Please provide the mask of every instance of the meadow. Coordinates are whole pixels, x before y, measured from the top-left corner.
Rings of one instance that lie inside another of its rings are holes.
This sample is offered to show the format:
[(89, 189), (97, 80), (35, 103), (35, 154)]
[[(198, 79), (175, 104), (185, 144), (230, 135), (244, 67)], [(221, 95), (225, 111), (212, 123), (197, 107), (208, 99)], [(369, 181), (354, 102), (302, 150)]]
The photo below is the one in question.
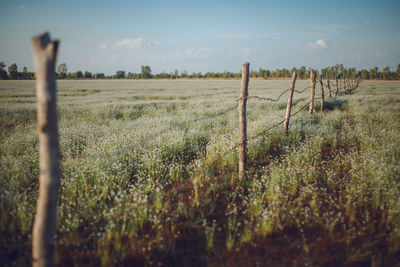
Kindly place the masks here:
[[(312, 118), (304, 110), (291, 119), (288, 138), (283, 135), (283, 125), (249, 140), (247, 180), (237, 179), (238, 160), (236, 149), (230, 150), (238, 140), (238, 113), (235, 107), (241, 81), (128, 81), (57, 81), (62, 177), (56, 234), (57, 262), (60, 266), (87, 265), (119, 266), (291, 266), (295, 265), (336, 266), (394, 266), (400, 261), (400, 81), (366, 81), (349, 93), (326, 98), (325, 111), (320, 113), (318, 99)], [(31, 234), (38, 187), (38, 145), (34, 81), (0, 81), (0, 258), (3, 265), (29, 266), (31, 259)], [(287, 94), (279, 102), (248, 100), (248, 136), (255, 136), (285, 118)], [(290, 81), (258, 81), (249, 82), (249, 95), (275, 98), (290, 85)], [(307, 89), (303, 94), (294, 93), (293, 113), (308, 102), (309, 94)], [(298, 81), (295, 88), (299, 90), (309, 85), (309, 81)]]

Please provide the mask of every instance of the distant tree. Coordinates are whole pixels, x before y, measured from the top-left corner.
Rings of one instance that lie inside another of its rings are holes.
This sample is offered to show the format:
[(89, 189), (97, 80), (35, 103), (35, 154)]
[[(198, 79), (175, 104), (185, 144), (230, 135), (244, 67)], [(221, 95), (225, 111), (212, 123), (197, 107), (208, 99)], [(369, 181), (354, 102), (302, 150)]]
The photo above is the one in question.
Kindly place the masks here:
[(10, 79), (17, 79), (18, 77), (18, 68), (16, 64), (17, 63), (14, 63), (8, 67), (8, 75)]
[(86, 70), (83, 74), (83, 78), (88, 79), (92, 78), (92, 73), (87, 71)]
[(357, 72), (355, 67), (353, 67), (348, 70), (349, 74), (349, 77), (353, 79), (355, 79), (357, 75)]
[(6, 64), (4, 62), (0, 62), (0, 79), (2, 79), (3, 80), (8, 78), (7, 71), (5, 70)]
[(175, 68), (174, 74), (174, 78), (177, 79), (178, 79), (179, 75), (179, 71), (176, 69)]
[(105, 78), (105, 74), (103, 73), (96, 73), (94, 76), (95, 79), (104, 79)]
[(306, 72), (307, 74), (306, 68), (305, 66), (301, 66), (299, 70), (299, 73), (298, 74), (300, 79), (305, 79), (306, 77)]
[(25, 67), (24, 65), (23, 70), (20, 74), (20, 79), (29, 79), (29, 75), (26, 65)]
[(82, 71), (78, 70), (77, 72), (73, 73), (72, 72), (71, 78), (75, 79), (79, 79), (83, 78), (83, 74)]
[(397, 75), (397, 79), (400, 80), (400, 62), (397, 66), (397, 72), (396, 70)]
[(142, 78), (146, 79), (150, 79), (152, 77), (151, 73), (151, 69), (150, 66), (146, 65), (147, 66), (142, 65), (141, 68), (141, 70)]
[(128, 72), (125, 78), (128, 79), (133, 79), (134, 75), (134, 73)]
[(63, 63), (59, 65), (57, 69), (58, 78), (61, 79), (65, 79), (67, 76), (67, 68), (66, 63)]
[(187, 70), (184, 70), (181, 74), (182, 78), (187, 78), (188, 77), (188, 73)]
[(125, 72), (126, 71), (118, 70), (114, 76), (115, 79), (121, 79), (125, 78)]
[(362, 69), (360, 74), (361, 78), (362, 79), (366, 80), (369, 79), (369, 72), (367, 71), (368, 70)]
[(284, 78), (286, 78), (290, 77), (290, 73), (288, 69), (284, 68), (282, 70), (281, 76)]
[(375, 66), (374, 67), (370, 69), (370, 78), (373, 79), (377, 79), (378, 77), (378, 68), (379, 67)]
[(385, 67), (384, 67), (382, 72), (383, 76), (384, 79), (386, 80), (390, 80), (391, 76), (391, 73), (390, 68), (391, 67), (387, 66)]

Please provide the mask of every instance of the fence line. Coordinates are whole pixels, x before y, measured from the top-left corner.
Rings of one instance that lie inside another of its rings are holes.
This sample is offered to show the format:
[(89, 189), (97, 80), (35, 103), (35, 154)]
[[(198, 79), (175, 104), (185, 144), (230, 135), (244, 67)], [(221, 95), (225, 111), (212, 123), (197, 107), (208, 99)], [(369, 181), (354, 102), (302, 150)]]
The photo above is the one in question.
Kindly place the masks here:
[[(236, 104), (226, 109), (221, 110), (216, 113), (211, 115), (207, 115), (191, 120), (176, 123), (175, 125), (159, 131), (143, 139), (132, 145), (127, 146), (121, 149), (116, 152), (107, 154), (102, 157), (109, 158), (123, 153), (128, 152), (138, 145), (144, 146), (157, 137), (166, 133), (178, 127), (184, 126), (189, 123), (194, 123), (219, 117), (229, 113), (237, 108), (242, 100), (248, 100), (253, 99), (274, 102), (278, 101), (283, 95), (291, 90), (291, 88), (283, 90), (277, 98), (267, 98), (259, 96), (242, 96), (235, 100)], [(313, 87), (313, 83), (312, 76), (310, 76), (310, 81), (311, 85), (306, 87), (301, 90), (294, 89), (293, 92), (296, 92), (300, 94)], [(321, 96), (315, 98), (315, 92), (313, 98), (313, 99), (306, 103), (308, 106), (313, 105), (313, 100), (318, 100), (322, 98)], [(85, 158), (97, 158), (98, 156), (94, 154), (90, 155), (86, 155), (78, 158), (78, 160)], [(288, 116), (288, 120), (289, 119), (300, 112), (300, 110)], [(277, 124), (280, 125), (286, 121), (283, 120)], [(287, 130), (287, 134), (289, 134), (289, 127)], [(250, 137), (247, 141), (252, 139), (254, 137)], [(263, 132), (261, 133), (269, 132), (268, 131)], [(316, 80), (316, 75), (314, 77)], [(315, 83), (314, 86), (315, 89)], [(286, 132), (286, 130), (283, 131)]]

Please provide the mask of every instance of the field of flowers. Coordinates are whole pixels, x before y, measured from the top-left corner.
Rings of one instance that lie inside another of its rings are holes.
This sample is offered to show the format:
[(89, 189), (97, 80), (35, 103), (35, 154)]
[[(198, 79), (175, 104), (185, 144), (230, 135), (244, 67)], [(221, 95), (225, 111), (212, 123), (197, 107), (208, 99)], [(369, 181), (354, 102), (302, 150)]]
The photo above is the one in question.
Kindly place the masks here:
[[(305, 110), (291, 119), (289, 137), (283, 136), (283, 127), (278, 127), (248, 142), (248, 180), (237, 180), (237, 150), (226, 153), (238, 140), (238, 115), (235, 107), (241, 81), (154, 81), (58, 81), (58, 100), (62, 177), (56, 236), (57, 260), (59, 265), (199, 266), (313, 265), (322, 266), (391, 266), (400, 261), (400, 82), (364, 82), (353, 92), (326, 99), (326, 111), (320, 113), (318, 102), (310, 119)], [(38, 187), (38, 146), (34, 81), (0, 81), (0, 261), (6, 265), (29, 266), (31, 254), (31, 234)], [(285, 94), (278, 103), (248, 99), (248, 135), (253, 136), (284, 119), (287, 99)], [(290, 81), (250, 81), (248, 94), (275, 98), (290, 85)], [(301, 94), (294, 93), (294, 112), (308, 102), (309, 90)], [(306, 81), (298, 81), (295, 88), (300, 90), (310, 84)]]

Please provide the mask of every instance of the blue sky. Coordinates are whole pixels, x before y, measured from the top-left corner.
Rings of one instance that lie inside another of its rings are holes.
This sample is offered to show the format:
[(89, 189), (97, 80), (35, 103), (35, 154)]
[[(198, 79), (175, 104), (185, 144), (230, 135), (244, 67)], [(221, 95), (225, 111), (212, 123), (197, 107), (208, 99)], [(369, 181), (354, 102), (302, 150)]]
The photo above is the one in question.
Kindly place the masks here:
[(33, 67), (30, 39), (33, 35), (49, 30), (51, 37), (61, 40), (58, 60), (58, 64), (66, 62), (69, 71), (86, 70), (111, 74), (119, 70), (130, 72), (140, 72), (140, 65), (150, 65), (154, 74), (163, 71), (168, 73), (176, 69), (189, 72), (226, 71), (240, 72), (242, 62), (249, 61), (252, 69), (269, 69), (299, 67), (303, 65), (307, 67), (319, 68), (339, 63), (348, 67), (369, 68), (376, 65), (381, 69), (385, 66), (390, 66), (394, 71), (400, 61), (400, 1), (383, 0), (379, 1), (341, 1), (313, 1), (309, 0), (297, 1), (221, 1), (215, 0), (193, 1), (109, 1), (95, 0), (46, 1), (0, 0), (0, 60), (9, 65), (15, 62), (21, 70), (24, 65), (31, 71)]

